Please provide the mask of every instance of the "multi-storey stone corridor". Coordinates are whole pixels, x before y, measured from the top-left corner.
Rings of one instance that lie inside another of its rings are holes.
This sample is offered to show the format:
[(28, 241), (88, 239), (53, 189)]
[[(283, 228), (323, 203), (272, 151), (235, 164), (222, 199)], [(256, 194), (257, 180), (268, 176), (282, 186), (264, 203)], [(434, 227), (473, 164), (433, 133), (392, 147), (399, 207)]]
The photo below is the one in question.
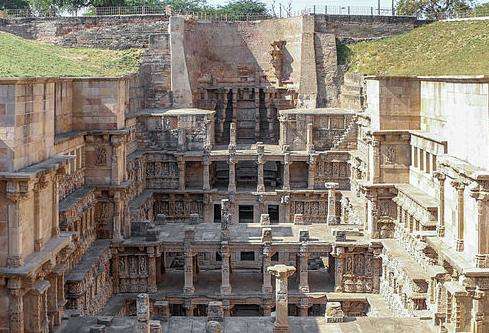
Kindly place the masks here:
[(488, 148), (489, 80), (485, 77), (368, 77), (342, 74), (336, 60), (335, 34), (328, 30), (325, 17), (309, 15), (295, 18), (252, 22), (205, 22), (173, 16), (168, 29), (152, 37), (145, 56), (146, 72), (119, 78), (37, 78), (0, 79), (0, 331), (18, 333), (57, 332), (218, 332), (257, 331), (296, 332), (489, 332), (489, 243), (488, 232), (489, 154)]

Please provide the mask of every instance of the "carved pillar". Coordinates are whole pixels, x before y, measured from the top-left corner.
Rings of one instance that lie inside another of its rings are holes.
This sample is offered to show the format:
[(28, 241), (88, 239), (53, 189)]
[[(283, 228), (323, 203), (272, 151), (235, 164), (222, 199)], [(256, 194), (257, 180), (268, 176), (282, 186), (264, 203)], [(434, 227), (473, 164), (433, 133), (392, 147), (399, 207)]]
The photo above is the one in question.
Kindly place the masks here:
[(50, 286), (47, 292), (48, 293), (47, 298), (47, 309), (49, 318), (50, 330), (52, 331), (54, 327), (60, 325), (61, 319), (58, 313), (58, 298), (57, 300), (58, 294), (58, 280), (56, 274), (50, 274), (48, 279)]
[(460, 181), (452, 181), (451, 184), (456, 189), (457, 193), (457, 218), (456, 241), (456, 251), (462, 252), (464, 248), (464, 196), (465, 184)]
[(150, 307), (148, 294), (138, 294), (136, 300), (137, 327), (136, 330), (137, 333), (150, 333), (150, 323), (149, 325), (150, 317)]
[(228, 163), (229, 167), (229, 177), (228, 192), (235, 193), (236, 191), (236, 166), (237, 162), (235, 154), (230, 154)]
[[(233, 121), (234, 122), (230, 123), (230, 137), (229, 141), (228, 150), (231, 152), (229, 153), (237, 151), (236, 150), (237, 137), (236, 128), (236, 123)], [(234, 112), (237, 110), (233, 110)], [(233, 119), (235, 118), (233, 115)]]
[(335, 267), (334, 271), (335, 277), (335, 292), (343, 292), (343, 285), (344, 263), (344, 249), (340, 247), (338, 249), (338, 246), (333, 254), (331, 255), (335, 257)]
[(288, 332), (288, 278), (295, 273), (295, 267), (283, 265), (276, 265), (274, 266), (268, 267), (268, 271), (276, 277), (276, 314), (273, 332)]
[[(23, 265), (22, 250), (23, 245), (22, 242), (23, 239), (22, 234), (22, 223), (20, 209), (23, 199), (28, 198), (28, 188), (25, 189), (24, 193), (20, 192), (19, 184), (15, 181), (8, 181), (7, 184), (6, 195), (9, 201), (7, 206), (8, 212), (8, 249), (7, 266), (12, 267), (19, 267)], [(25, 187), (28, 187), (27, 182)]]
[(438, 218), (437, 233), (439, 237), (444, 237), (445, 233), (445, 197), (445, 183), (446, 175), (441, 172), (436, 172), (435, 171), (434, 176), (439, 182), (438, 201), (439, 199), (438, 214)]
[(186, 132), (184, 128), (179, 128), (178, 131), (177, 144), (178, 142), (177, 151), (185, 151), (186, 149)]
[(317, 162), (317, 155), (310, 155), (309, 158), (308, 165), (309, 163), (308, 172), (308, 189), (314, 189), (315, 187), (315, 178)]
[(380, 165), (381, 161), (380, 156), (381, 156), (380, 151), (380, 141), (376, 140), (373, 140), (372, 143), (372, 161), (371, 180), (373, 183), (377, 183), (381, 182), (381, 169)]
[(487, 213), (487, 209), (489, 198), (489, 192), (482, 191), (478, 186), (471, 189), (471, 195), (477, 202), (477, 253), (475, 257), (476, 266), (479, 268), (488, 268), (489, 264), (487, 258), (489, 251), (489, 218)]
[[(113, 135), (111, 137), (112, 152), (111, 155), (111, 181), (113, 185), (120, 185), (124, 179), (125, 167), (125, 157), (123, 153), (124, 148), (123, 147), (123, 138)], [(122, 168), (118, 168), (121, 164)], [(124, 170), (120, 173), (121, 169)]]
[(301, 244), (300, 249), (298, 254), (299, 258), (299, 290), (304, 293), (310, 292), (309, 291), (308, 270), (308, 259), (309, 255), (306, 248), (305, 244)]
[(260, 94), (258, 90), (256, 90), (254, 96), (255, 118), (255, 130), (254, 128), (255, 136), (255, 140), (257, 141), (261, 141), (265, 139), (261, 137), (261, 130), (260, 125), (261, 127), (260, 118)]
[(221, 293), (223, 295), (227, 295), (231, 294), (232, 286), (231, 288), (230, 279), (230, 250), (228, 244), (227, 246), (227, 242), (223, 242), (223, 245), (221, 246), (222, 264), (222, 270)]
[(270, 304), (267, 302), (262, 305), (263, 316), (266, 317), (267, 317), (271, 316), (272, 308), (272, 304)]
[(310, 307), (310, 303), (308, 298), (301, 298), (299, 304), (298, 303), (299, 312), (299, 316), (302, 317), (307, 317), (308, 315), (308, 311)]
[(41, 215), (39, 201), (39, 193), (43, 188), (43, 186), (39, 182), (34, 185), (33, 191), (34, 219), (33, 224), (34, 234), (34, 251), (38, 252), (41, 250), (42, 246), (41, 225), (40, 216)]
[(472, 303), (471, 332), (476, 333), (482, 333), (486, 332), (484, 322), (484, 300), (485, 292), (481, 290), (477, 287), (477, 288), (474, 292)]
[(123, 240), (122, 239), (121, 231), (122, 225), (122, 218), (123, 220), (122, 211), (122, 196), (120, 192), (115, 192), (113, 198), (114, 196), (114, 206), (113, 227), (113, 239), (117, 241)]
[(285, 153), (284, 156), (284, 160), (283, 179), (283, 190), (287, 190), (286, 191), (290, 190), (290, 166), (291, 162), (290, 159), (290, 155), (289, 153)]
[(52, 229), (51, 233), (52, 237), (54, 237), (58, 236), (60, 232), (59, 223), (59, 186), (60, 172), (55, 172), (52, 178)]
[(338, 189), (339, 185), (338, 183), (325, 183), (325, 187), (328, 191), (328, 204), (327, 219), (327, 223), (328, 225), (337, 224), (338, 222), (338, 218), (336, 212), (336, 190)]
[(203, 157), (203, 190), (206, 191), (210, 190), (210, 159), (208, 154), (205, 154)]
[(258, 169), (257, 190), (257, 192), (265, 192), (264, 175), (264, 166), (265, 162), (264, 160), (264, 156), (260, 154), (261, 155), (258, 155), (257, 163)]
[(271, 275), (268, 271), (268, 269), (271, 265), (271, 250), (269, 245), (264, 245), (262, 252), (262, 271), (263, 277), (262, 288), (262, 292), (265, 294), (271, 294), (273, 290), (272, 284), (271, 281)]
[(147, 248), (148, 260), (148, 291), (149, 293), (153, 293), (157, 292), (157, 280), (156, 259), (156, 252), (154, 247), (149, 247)]
[(185, 191), (186, 184), (185, 183), (185, 162), (183, 159), (183, 157), (179, 157), (178, 160), (179, 179), (179, 190), (181, 191)]
[(206, 117), (204, 121), (205, 126), (206, 130), (206, 136), (204, 146), (204, 151), (209, 152), (211, 151), (213, 147), (214, 135), (214, 122), (208, 117)]
[(280, 117), (279, 115), (280, 129), (280, 136), (279, 143), (283, 151), (284, 151), (287, 145), (287, 116), (283, 115), (281, 115)]
[(308, 123), (307, 125), (306, 136), (306, 140), (307, 144), (306, 145), (306, 149), (309, 153), (313, 153), (314, 151), (313, 132), (313, 125), (312, 123)]
[(7, 286), (9, 294), (9, 319), (8, 317), (10, 331), (8, 332), (15, 333), (24, 333), (24, 310), (22, 294), (21, 283), (18, 279), (9, 279)]
[(185, 260), (184, 267), (185, 265), (184, 282), (184, 294), (190, 295), (194, 293), (195, 291), (194, 285), (193, 282), (193, 259), (194, 255), (190, 249), (186, 249), (185, 252)]

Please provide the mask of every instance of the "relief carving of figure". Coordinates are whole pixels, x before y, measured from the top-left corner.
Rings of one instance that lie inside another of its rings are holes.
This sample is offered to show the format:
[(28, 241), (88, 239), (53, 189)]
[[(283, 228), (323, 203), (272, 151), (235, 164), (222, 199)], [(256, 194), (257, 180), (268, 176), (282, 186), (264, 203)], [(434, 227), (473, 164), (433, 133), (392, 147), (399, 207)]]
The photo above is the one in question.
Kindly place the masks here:
[(95, 149), (95, 165), (98, 166), (106, 166), (107, 164), (107, 151), (105, 147), (101, 146), (100, 146)]

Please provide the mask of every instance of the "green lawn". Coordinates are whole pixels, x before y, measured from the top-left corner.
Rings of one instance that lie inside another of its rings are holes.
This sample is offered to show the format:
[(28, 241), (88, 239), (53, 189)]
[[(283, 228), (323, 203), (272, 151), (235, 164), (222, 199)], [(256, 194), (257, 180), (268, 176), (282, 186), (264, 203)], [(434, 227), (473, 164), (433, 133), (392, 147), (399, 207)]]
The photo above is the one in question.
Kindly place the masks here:
[(349, 62), (349, 71), (375, 75), (483, 75), (489, 75), (489, 20), (480, 21), (446, 22), (438, 22), (419, 27), (407, 33), (379, 40), (358, 43), (340, 47), (339, 52), (340, 62)]
[(100, 77), (107, 77), (120, 76), (138, 71), (142, 50), (134, 49), (119, 51), (84, 48), (66, 48), (24, 39), (7, 33), (0, 32), (0, 77), (85, 77), (89, 76)]

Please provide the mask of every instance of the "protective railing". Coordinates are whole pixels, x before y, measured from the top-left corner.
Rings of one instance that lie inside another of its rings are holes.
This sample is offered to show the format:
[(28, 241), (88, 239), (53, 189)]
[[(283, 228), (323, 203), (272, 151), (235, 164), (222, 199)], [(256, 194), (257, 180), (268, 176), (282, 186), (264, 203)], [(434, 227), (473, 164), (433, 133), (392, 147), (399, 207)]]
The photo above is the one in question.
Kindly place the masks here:
[(57, 17), (98, 16), (150, 15), (186, 15), (201, 19), (216, 21), (245, 21), (293, 17), (307, 14), (340, 15), (349, 15), (353, 16), (357, 15), (368, 16), (397, 16), (394, 9), (388, 8), (370, 6), (342, 6), (334, 5), (314, 6), (298, 11), (287, 10), (283, 5), (276, 8), (272, 8), (267, 15), (245, 14), (239, 15), (222, 13), (218, 11), (182, 12), (176, 12), (163, 5), (153, 5), (151, 6), (135, 6), (113, 7), (97, 7), (82, 11), (74, 12), (57, 12), (54, 10), (41, 13), (36, 12), (29, 9), (0, 9), (0, 17)]

